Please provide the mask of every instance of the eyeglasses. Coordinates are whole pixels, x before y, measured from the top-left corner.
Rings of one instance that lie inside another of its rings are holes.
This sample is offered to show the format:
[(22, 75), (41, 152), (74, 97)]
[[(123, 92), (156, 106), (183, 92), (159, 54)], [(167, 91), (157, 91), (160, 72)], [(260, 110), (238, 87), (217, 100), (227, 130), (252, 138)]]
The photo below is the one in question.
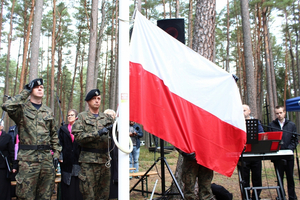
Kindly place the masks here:
[(67, 115), (67, 117), (72, 117), (76, 115), (74, 114), (69, 114), (71, 115)]

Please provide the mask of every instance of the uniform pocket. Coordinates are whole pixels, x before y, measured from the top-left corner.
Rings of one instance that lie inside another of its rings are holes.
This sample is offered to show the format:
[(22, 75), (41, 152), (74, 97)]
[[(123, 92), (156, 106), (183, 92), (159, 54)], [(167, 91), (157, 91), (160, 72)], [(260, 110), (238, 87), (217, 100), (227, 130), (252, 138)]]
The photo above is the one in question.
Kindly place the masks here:
[(96, 122), (88, 119), (85, 119), (85, 123), (88, 125), (92, 126), (96, 126)]
[(36, 119), (35, 118), (35, 114), (28, 112), (26, 112), (24, 113), (26, 117), (32, 120)]
[(84, 194), (89, 194), (89, 189), (88, 184), (86, 180), (87, 179), (86, 174), (81, 171), (83, 170), (81, 170), (78, 175), (79, 180), (80, 178), (79, 186), (80, 192), (85, 196)]
[(23, 199), (27, 198), (27, 194), (29, 191), (31, 187), (28, 186), (24, 180), (25, 177), (22, 175), (18, 173), (15, 177), (17, 185), (16, 183), (16, 195), (20, 198), (25, 198)]
[(86, 181), (86, 175), (82, 174), (81, 170), (78, 175), (78, 178), (82, 181)]
[(16, 181), (18, 184), (22, 184), (22, 183), (24, 179), (24, 177), (20, 177), (20, 176), (19, 172), (15, 177)]

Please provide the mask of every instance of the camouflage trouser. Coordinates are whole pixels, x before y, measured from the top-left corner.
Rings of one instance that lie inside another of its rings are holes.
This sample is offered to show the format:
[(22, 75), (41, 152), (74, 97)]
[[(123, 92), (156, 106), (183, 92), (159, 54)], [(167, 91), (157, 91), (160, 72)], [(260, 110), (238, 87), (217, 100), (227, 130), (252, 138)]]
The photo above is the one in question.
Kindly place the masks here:
[(40, 162), (19, 161), (19, 171), (15, 178), (17, 182), (16, 189), (16, 194), (18, 199), (35, 200), (50, 200), (54, 189), (55, 181), (55, 172), (54, 168), (53, 163), (48, 161)]
[(211, 182), (213, 178), (213, 171), (198, 164), (197, 164), (196, 160), (191, 160), (187, 158), (184, 157), (182, 167), (185, 171), (182, 175), (182, 180), (185, 185), (184, 188), (184, 196), (185, 200), (192, 200), (197, 199), (195, 193), (195, 189), (196, 177), (198, 177), (199, 195), (199, 199), (202, 200), (208, 200), (213, 199), (214, 196), (213, 196), (211, 188)]
[(105, 164), (86, 163), (82, 163), (80, 164), (81, 170), (78, 176), (80, 180), (79, 187), (82, 194), (84, 200), (98, 200), (102, 199), (107, 200), (109, 196), (110, 182), (110, 168), (105, 167)]

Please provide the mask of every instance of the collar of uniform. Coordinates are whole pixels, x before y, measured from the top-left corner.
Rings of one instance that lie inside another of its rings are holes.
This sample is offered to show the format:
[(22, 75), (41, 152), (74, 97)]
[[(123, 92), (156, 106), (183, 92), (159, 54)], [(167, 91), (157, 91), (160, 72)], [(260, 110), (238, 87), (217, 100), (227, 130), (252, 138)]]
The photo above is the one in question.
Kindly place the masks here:
[[(33, 111), (37, 111), (37, 110), (32, 104), (30, 100), (28, 99), (26, 103), (27, 106)], [(42, 104), (38, 111), (46, 111), (45, 107), (42, 105), (44, 104)]]
[[(88, 114), (89, 118), (96, 118), (93, 113), (89, 110), (88, 109)], [(100, 118), (100, 113), (98, 113), (98, 114)]]
[[(93, 113), (89, 110), (88, 111), (88, 116), (91, 118), (95, 118), (96, 120), (96, 118)], [(105, 117), (103, 113), (99, 112), (98, 113), (98, 117), (100, 118), (104, 118)]]

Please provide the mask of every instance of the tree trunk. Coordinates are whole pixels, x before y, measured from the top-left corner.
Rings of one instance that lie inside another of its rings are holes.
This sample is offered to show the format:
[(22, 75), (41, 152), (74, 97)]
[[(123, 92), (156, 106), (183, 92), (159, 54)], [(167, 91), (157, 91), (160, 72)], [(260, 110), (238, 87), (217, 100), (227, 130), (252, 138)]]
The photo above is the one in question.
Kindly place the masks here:
[(34, 19), (33, 29), (32, 34), (32, 38), (34, 38), (31, 43), (31, 57), (30, 61), (29, 80), (30, 80), (34, 79), (38, 77), (38, 66), (39, 52), (40, 34), (41, 30), (41, 26), (43, 7), (43, 0), (36, 0), (35, 10)]
[[(8, 47), (7, 52), (6, 67), (5, 84), (5, 88), (4, 95), (6, 95), (12, 96), (11, 93), (12, 92), (9, 92), (10, 85), (9, 82), (9, 74), (10, 58), (11, 42), (13, 26), (13, 16), (14, 12), (15, 0), (13, 0), (10, 16), (10, 27), (8, 37)], [(9, 119), (7, 115), (4, 121), (5, 122), (4, 126), (6, 127), (9, 127)], [(5, 96), (3, 98), (3, 102), (5, 102)]]
[(267, 84), (267, 88), (269, 103), (270, 109), (271, 119), (275, 119), (275, 112), (274, 97), (273, 92), (277, 92), (275, 91), (273, 91), (272, 85), (271, 70), (269, 48), (269, 41), (267, 29), (267, 15), (266, 17), (267, 8), (264, 8), (264, 11), (262, 12), (263, 20), (264, 41), (265, 45), (265, 51), (266, 69)]
[(193, 40), (193, 0), (189, 0), (189, 15), (188, 22), (189, 20), (188, 29), (188, 45), (191, 49), (192, 48)]
[(14, 88), (13, 95), (10, 96), (14, 96), (16, 95), (18, 80), (19, 63), (20, 58), (21, 54), (20, 53), (22, 41), (21, 37), (20, 40), (18, 51), (18, 56), (16, 70), (15, 77)]
[(166, 9), (165, 0), (162, 0), (163, 6), (163, 18), (166, 19)]
[(68, 107), (68, 112), (71, 109), (73, 109), (73, 94), (75, 82), (76, 76), (76, 72), (78, 63), (78, 59), (80, 52), (81, 37), (82, 37), (81, 33), (81, 29), (78, 31), (80, 31), (78, 35), (79, 35), (76, 51), (75, 63), (74, 68), (74, 72), (72, 82), (70, 94), (69, 104)]
[(251, 109), (252, 114), (256, 117), (257, 117), (256, 96), (257, 96), (256, 91), (256, 83), (254, 80), (254, 76), (253, 55), (252, 50), (251, 33), (250, 24), (249, 11), (248, 0), (241, 0), (240, 2), (241, 6), (242, 24), (243, 32), (244, 54), (246, 73), (246, 77), (247, 95), (246, 93), (247, 98), (247, 102)]
[(114, 23), (115, 11), (116, 10), (112, 9), (112, 22), (111, 39), (111, 47), (110, 52), (111, 50), (111, 56), (110, 69), (110, 77), (109, 94), (109, 106), (112, 110), (114, 103), (114, 99), (115, 89), (114, 91), (115, 80), (114, 76), (113, 76), (115, 68), (114, 63), (114, 31), (115, 25)]
[[(94, 80), (95, 66), (96, 49), (97, 41), (97, 33), (98, 13), (98, 0), (92, 0), (92, 8), (90, 20), (90, 30), (89, 45), (88, 64), (86, 80), (86, 93), (93, 89), (94, 85), (94, 82), (96, 82), (95, 78)], [(88, 108), (86, 103), (86, 109)]]
[(288, 49), (287, 40), (287, 36), (285, 39), (285, 71), (284, 86), (284, 107), (286, 106), (285, 103), (286, 103), (287, 95), (286, 96), (287, 92), (288, 77), (287, 73), (288, 69)]
[(105, 24), (106, 15), (105, 8), (105, 4), (106, 4), (105, 0), (102, 1), (101, 11), (102, 15), (101, 13), (102, 18), (101, 21), (101, 25), (99, 31), (98, 45), (96, 51), (96, 56), (95, 67), (94, 80), (95, 80), (94, 84), (94, 88), (98, 88), (97, 84), (99, 68), (99, 64), (101, 48), (102, 45), (103, 35)]
[[(49, 99), (51, 92), (51, 87), (50, 89), (51, 84), (50, 75), (50, 61), (49, 48), (47, 48), (47, 89), (46, 87), (47, 92), (46, 101), (46, 105), (50, 107), (49, 103)], [(51, 46), (49, 45), (50, 43), (50, 37), (48, 37), (48, 46)]]
[(107, 74), (108, 58), (109, 57), (108, 50), (108, 41), (107, 44), (107, 49), (106, 54), (105, 67), (103, 75), (103, 79), (102, 94), (103, 94), (102, 99), (101, 108), (102, 106), (102, 113), (104, 110), (104, 108), (106, 100), (106, 81), (107, 83), (106, 78)]
[(55, 48), (56, 44), (55, 39), (56, 33), (55, 35), (56, 25), (56, 0), (53, 0), (53, 21), (52, 34), (52, 38), (51, 55), (51, 89), (50, 102), (50, 106), (53, 111), (55, 110), (54, 105), (54, 97), (55, 99), (54, 92), (54, 80), (55, 62)]
[[(288, 24), (287, 15), (287, 11), (285, 10), (286, 27), (287, 29), (287, 36), (289, 43), (289, 50), (291, 58), (292, 75), (293, 79), (294, 80), (296, 80), (295, 65), (295, 60), (294, 62), (295, 57), (293, 52), (291, 35), (289, 31)], [(296, 82), (297, 81), (293, 81), (294, 92), (295, 98), (297, 95), (297, 87)]]
[[(199, 53), (199, 54), (212, 61), (214, 60), (214, 53), (215, 31), (215, 26), (216, 0), (197, 0), (195, 17), (194, 28), (193, 46), (193, 50)], [(178, 158), (176, 170), (175, 175), (177, 181), (180, 187), (183, 192), (184, 185), (182, 181), (182, 174), (184, 169), (182, 169), (182, 164), (183, 160), (181, 155)], [(171, 188), (171, 193), (178, 192), (173, 181)], [(198, 185), (196, 180), (195, 193), (198, 191)], [(173, 200), (176, 197), (172, 196)]]
[(275, 75), (274, 63), (273, 59), (272, 46), (271, 38), (269, 32), (269, 27), (268, 23), (269, 21), (267, 17), (266, 19), (267, 36), (269, 44), (268, 45), (269, 47), (268, 52), (269, 50), (270, 60), (270, 66), (271, 78), (272, 86), (273, 96), (274, 106), (277, 106), (278, 105), (277, 100), (277, 89)]
[(31, 29), (32, 20), (34, 12), (34, 0), (32, 0), (31, 10), (29, 20), (24, 43), (24, 50), (23, 55), (22, 68), (20, 78), (19, 92), (21, 92), (25, 83), (26, 80), (25, 79), (26, 64), (27, 53), (28, 51), (29, 40)]
[(216, 11), (215, 6), (216, 8), (215, 0), (197, 0), (196, 9), (196, 13), (194, 23), (194, 29), (193, 46), (193, 50), (197, 52), (204, 57), (213, 62), (214, 62), (214, 54), (215, 32), (215, 17), (211, 17), (211, 16), (215, 16)]
[[(0, 39), (2, 36), (2, 26), (3, 18), (3, 14), (4, 0), (1, 0), (1, 8), (0, 23)], [(1, 39), (0, 41), (0, 52), (1, 50)]]
[(262, 78), (263, 70), (263, 65), (261, 55), (262, 41), (261, 32), (262, 28), (261, 15), (261, 11), (260, 6), (257, 6), (257, 14), (258, 22), (256, 31), (257, 33), (257, 41), (256, 56), (257, 70), (256, 68), (257, 86), (257, 117), (258, 119), (262, 119), (263, 101), (264, 96), (263, 93), (263, 82)]
[[(238, 28), (240, 27), (239, 22), (238, 14), (236, 14), (236, 19), (237, 23), (236, 27), (237, 37), (237, 50), (238, 56), (237, 67), (237, 71), (238, 77), (242, 78), (242, 66), (243, 60), (241, 51), (242, 47), (242, 45), (241, 38), (242, 38), (240, 29)], [(245, 79), (241, 79), (243, 80), (238, 81), (238, 85), (241, 96), (241, 97), (245, 97), (242, 94), (243, 89), (242, 91), (243, 81)], [(244, 102), (246, 102), (243, 99), (241, 100)], [(236, 4), (236, 1), (233, 2)]]
[(84, 46), (81, 59), (81, 63), (80, 78), (80, 85), (83, 87), (80, 87), (80, 99), (79, 112), (82, 112), (84, 107), (85, 107), (86, 104), (84, 100), (83, 82), (83, 70), (84, 62), (84, 58), (85, 50), (84, 52), (85, 47), (86, 46)]
[(169, 17), (171, 20), (172, 16), (172, 9), (171, 0), (169, 3)]
[[(11, 44), (12, 38), (13, 22), (13, 16), (14, 12), (15, 0), (13, 0), (13, 2), (10, 15), (10, 27), (8, 37), (8, 47), (7, 52), (6, 67), (5, 84), (5, 89), (4, 94), (7, 95), (12, 96), (9, 91), (9, 72), (10, 60), (10, 56)], [(4, 98), (3, 101), (4, 103)]]
[(86, 19), (87, 25), (88, 30), (90, 30), (89, 20), (89, 16), (87, 10), (86, 0), (84, 0), (84, 7)]
[(229, 54), (230, 48), (229, 50), (230, 43), (230, 39), (229, 30), (230, 26), (229, 21), (230, 18), (229, 13), (230, 15), (229, 6), (229, 0), (227, 0), (227, 39), (226, 54), (227, 52), (226, 59), (226, 71), (229, 72), (230, 72), (229, 65)]
[(174, 1), (176, 2), (175, 11), (175, 18), (179, 18), (179, 0)]

